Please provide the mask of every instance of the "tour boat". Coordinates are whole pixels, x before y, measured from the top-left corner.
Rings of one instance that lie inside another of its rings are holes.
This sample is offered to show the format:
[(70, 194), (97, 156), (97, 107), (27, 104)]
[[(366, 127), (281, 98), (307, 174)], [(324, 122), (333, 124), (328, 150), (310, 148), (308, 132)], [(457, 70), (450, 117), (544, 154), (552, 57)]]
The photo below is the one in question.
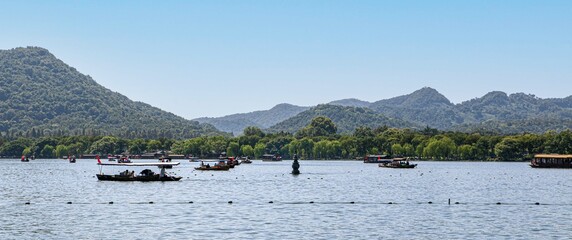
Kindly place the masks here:
[(572, 168), (572, 155), (550, 154), (536, 154), (532, 160), (531, 161), (530, 166), (534, 168)]
[(379, 163), (378, 165), (379, 167), (392, 168), (414, 168), (418, 165), (416, 164), (410, 164), (408, 159), (402, 158), (395, 158), (389, 163)]
[(364, 157), (364, 163), (378, 163), (382, 164), (389, 163), (393, 162), (394, 158), (390, 158), (386, 155), (368, 155)]
[[(175, 166), (180, 164), (179, 162), (175, 162), (137, 163), (102, 163), (99, 158), (97, 158), (98, 162), (97, 164), (100, 166), (100, 173), (96, 175), (99, 181), (139, 181), (143, 182), (156, 181), (179, 181), (182, 177), (168, 175), (164, 169)], [(139, 166), (149, 167), (154, 166), (161, 168), (160, 173), (156, 173), (149, 169), (145, 169), (138, 174), (133, 171), (128, 171), (130, 170), (123, 171), (118, 174), (104, 174), (102, 168), (104, 166), (136, 167)]]
[(207, 164), (203, 163), (206, 161), (201, 161), (201, 163), (199, 167), (195, 167), (196, 170), (207, 171), (227, 171), (231, 168), (230, 167), (226, 162), (225, 160), (219, 160), (218, 162), (214, 162), (212, 166), (208, 163)]
[(262, 161), (282, 161), (281, 155), (280, 157), (278, 154), (264, 154), (262, 157)]

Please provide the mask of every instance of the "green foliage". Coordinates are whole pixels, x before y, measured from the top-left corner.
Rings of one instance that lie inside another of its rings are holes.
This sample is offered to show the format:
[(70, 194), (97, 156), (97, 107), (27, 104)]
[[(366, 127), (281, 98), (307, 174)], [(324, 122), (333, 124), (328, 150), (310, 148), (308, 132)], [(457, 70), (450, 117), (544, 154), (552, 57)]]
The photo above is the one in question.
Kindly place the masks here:
[(572, 154), (572, 131), (555, 132), (551, 131), (541, 134), (526, 134), (502, 136), (496, 135), (470, 134), (459, 132), (437, 132), (436, 136), (426, 135), (425, 131), (381, 127), (375, 129), (359, 128), (351, 135), (338, 135), (296, 138), (289, 133), (266, 134), (255, 142), (241, 143), (244, 136), (232, 138), (221, 136), (206, 136), (176, 141), (162, 138), (158, 139), (126, 139), (113, 136), (96, 137), (83, 136), (29, 138), (21, 138), (13, 140), (0, 140), (0, 156), (9, 157), (19, 157), (24, 154), (44, 158), (72, 155), (78, 156), (89, 153), (98, 154), (119, 154), (123, 153), (138, 154), (142, 149), (171, 151), (176, 154), (187, 154), (204, 158), (217, 158), (223, 151), (232, 156), (248, 156), (259, 158), (265, 153), (279, 154), (287, 159), (296, 154), (302, 159), (351, 159), (360, 158), (367, 154), (383, 154), (424, 159), (441, 160), (491, 160), (514, 161), (528, 160), (536, 153), (549, 153)]
[[(157, 138), (161, 137), (172, 138), (187, 138), (205, 135), (215, 135), (222, 134), (211, 125), (187, 120), (146, 104), (132, 101), (126, 97), (103, 87), (94, 81), (91, 77), (84, 75), (56, 58), (45, 49), (34, 47), (0, 50), (0, 133), (11, 140), (20, 137), (35, 138), (45, 136), (69, 136), (73, 135), (92, 136), (113, 135), (125, 138)], [(43, 149), (41, 145), (39, 149), (32, 149), (33, 153), (38, 154)]]
[(277, 124), (268, 129), (269, 132), (288, 132), (292, 133), (296, 132), (312, 123), (312, 120), (318, 117), (325, 117), (330, 119), (335, 124), (337, 133), (346, 134), (352, 132), (357, 128), (362, 127), (376, 128), (381, 126), (402, 127), (417, 127), (417, 125), (403, 121), (389, 118), (370, 109), (353, 107), (348, 107), (333, 105), (319, 105)]

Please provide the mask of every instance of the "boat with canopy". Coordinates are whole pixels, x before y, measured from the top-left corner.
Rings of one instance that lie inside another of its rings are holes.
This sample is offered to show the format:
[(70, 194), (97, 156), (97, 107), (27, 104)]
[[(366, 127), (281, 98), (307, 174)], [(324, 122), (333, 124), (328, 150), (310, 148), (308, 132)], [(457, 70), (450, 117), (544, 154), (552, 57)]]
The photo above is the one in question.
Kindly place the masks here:
[[(150, 181), (179, 181), (182, 177), (175, 176), (171, 176), (166, 173), (166, 168), (173, 168), (171, 167), (181, 164), (178, 162), (161, 162), (125, 163), (102, 163), (99, 158), (97, 158), (98, 162), (97, 164), (100, 166), (100, 173), (96, 175), (99, 181), (141, 181), (145, 182)], [(159, 167), (161, 172), (156, 173), (149, 169), (145, 169), (136, 175), (134, 171), (127, 170), (116, 174), (103, 174), (103, 166), (130, 167)]]

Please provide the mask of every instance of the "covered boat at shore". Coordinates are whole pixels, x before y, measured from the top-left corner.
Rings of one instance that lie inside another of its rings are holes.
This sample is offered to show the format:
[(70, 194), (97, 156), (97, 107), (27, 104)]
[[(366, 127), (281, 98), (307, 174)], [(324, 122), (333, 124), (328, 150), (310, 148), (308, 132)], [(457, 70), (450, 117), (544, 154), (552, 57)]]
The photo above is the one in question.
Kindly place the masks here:
[(531, 161), (530, 166), (534, 168), (572, 168), (572, 155), (552, 154), (536, 154), (532, 160)]
[(391, 161), (392, 162), (386, 163), (382, 163), (378, 164), (379, 167), (392, 168), (414, 168), (418, 165), (416, 164), (410, 164), (408, 159), (404, 158), (396, 158)]
[(364, 158), (363, 162), (366, 163), (379, 163), (383, 164), (387, 163), (391, 163), (394, 159), (389, 157), (386, 155), (366, 155)]
[[(96, 175), (99, 181), (140, 181), (144, 182), (155, 181), (179, 181), (182, 177), (168, 175), (164, 169), (175, 166), (181, 164), (178, 162), (168, 162), (146, 163), (103, 163), (97, 158), (100, 169), (100, 173)], [(136, 175), (134, 171), (125, 170), (117, 174), (104, 174), (102, 170), (103, 166), (110, 166), (133, 167), (139, 167), (137, 166), (150, 167), (155, 166), (160, 168), (160, 173), (156, 173), (149, 169), (145, 169)]]
[(276, 154), (264, 154), (262, 157), (262, 161), (268, 161), (273, 162), (278, 161), (282, 161), (282, 159), (280, 155)]

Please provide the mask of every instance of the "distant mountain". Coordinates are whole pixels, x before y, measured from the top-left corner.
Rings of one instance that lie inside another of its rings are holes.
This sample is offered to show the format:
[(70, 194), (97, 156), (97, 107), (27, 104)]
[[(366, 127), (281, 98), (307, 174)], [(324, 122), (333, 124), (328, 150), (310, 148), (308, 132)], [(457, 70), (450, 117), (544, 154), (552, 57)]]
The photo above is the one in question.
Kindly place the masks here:
[[(572, 96), (561, 98), (542, 99), (530, 94), (516, 93), (508, 95), (504, 92), (496, 91), (488, 93), (482, 97), (473, 99), (459, 104), (453, 104), (444, 96), (433, 88), (426, 87), (409, 94), (371, 103), (353, 98), (334, 101), (327, 105), (322, 105), (309, 109), (305, 112), (301, 109), (283, 114), (279, 114), (281, 109), (274, 109), (272, 114), (281, 116), (281, 121), (267, 130), (272, 131), (295, 131), (309, 123), (309, 117), (327, 114), (337, 124), (341, 124), (338, 128), (343, 132), (351, 131), (353, 126), (365, 125), (370, 126), (377, 125), (400, 126), (426, 126), (443, 130), (476, 131), (486, 131), (500, 133), (510, 133), (531, 132), (540, 133), (549, 130), (561, 131), (568, 128), (570, 119), (572, 119)], [(272, 124), (262, 125), (254, 122), (255, 117), (243, 114), (236, 114), (225, 117), (208, 121), (202, 120), (213, 124), (221, 129), (226, 131), (241, 132), (244, 127), (250, 125), (259, 127), (263, 129), (267, 128)], [(356, 109), (352, 111), (338, 108), (334, 110), (332, 106), (364, 108), (366, 112)], [(345, 114), (335, 114), (334, 111), (340, 111)], [(240, 116), (240, 124), (235, 120)]]
[(140, 102), (135, 102), (120, 94), (105, 88), (97, 83), (90, 77), (82, 74), (55, 57), (46, 49), (35, 47), (27, 47), (8, 50), (0, 50), (0, 132), (5, 136), (14, 136), (93, 135), (111, 134), (124, 137), (153, 137), (185, 138), (206, 135), (223, 134), (211, 125), (188, 120), (170, 113)]
[(345, 99), (333, 101), (327, 104), (334, 105), (342, 106), (357, 107), (368, 107), (372, 104), (370, 102), (364, 101), (358, 99), (352, 98), (349, 99)]
[(531, 118), (531, 119), (508, 121), (503, 121), (491, 120), (478, 123), (464, 124), (452, 127), (448, 130), (473, 133), (472, 132), (503, 134), (516, 134), (528, 132), (529, 133), (543, 133), (550, 130), (559, 132), (572, 129), (572, 119), (544, 118)]
[(371, 109), (386, 116), (397, 119), (400, 119), (420, 125), (424, 125), (440, 129), (446, 129), (452, 126), (464, 123), (463, 119), (456, 109), (454, 104), (453, 104), (444, 96), (434, 89), (426, 87), (409, 94), (375, 102), (370, 105)]
[[(553, 122), (558, 119), (568, 119), (572, 117), (572, 104), (564, 99), (542, 99), (530, 94), (518, 93), (508, 95), (503, 92), (491, 92), (482, 97), (470, 100), (457, 105), (456, 108), (464, 115), (465, 123), (480, 123), (491, 120), (496, 121), (507, 121), (507, 122), (538, 119), (549, 119)], [(570, 97), (566, 99), (570, 100)]]
[(269, 128), (269, 127), (294, 116), (308, 109), (310, 107), (304, 107), (287, 104), (279, 104), (269, 110), (257, 111), (248, 113), (236, 114), (215, 118), (201, 118), (193, 119), (199, 122), (211, 124), (222, 131), (231, 132), (235, 135), (240, 135), (247, 126), (254, 126), (263, 129)]
[(309, 109), (295, 116), (277, 124), (267, 130), (271, 132), (279, 132), (281, 131), (294, 133), (306, 126), (310, 123), (313, 118), (320, 116), (324, 116), (330, 118), (338, 128), (338, 133), (351, 133), (358, 127), (365, 126), (373, 128), (384, 126), (403, 128), (416, 128), (420, 126), (402, 120), (389, 118), (377, 113), (370, 109), (355, 107), (348, 107), (335, 105), (323, 104)]

